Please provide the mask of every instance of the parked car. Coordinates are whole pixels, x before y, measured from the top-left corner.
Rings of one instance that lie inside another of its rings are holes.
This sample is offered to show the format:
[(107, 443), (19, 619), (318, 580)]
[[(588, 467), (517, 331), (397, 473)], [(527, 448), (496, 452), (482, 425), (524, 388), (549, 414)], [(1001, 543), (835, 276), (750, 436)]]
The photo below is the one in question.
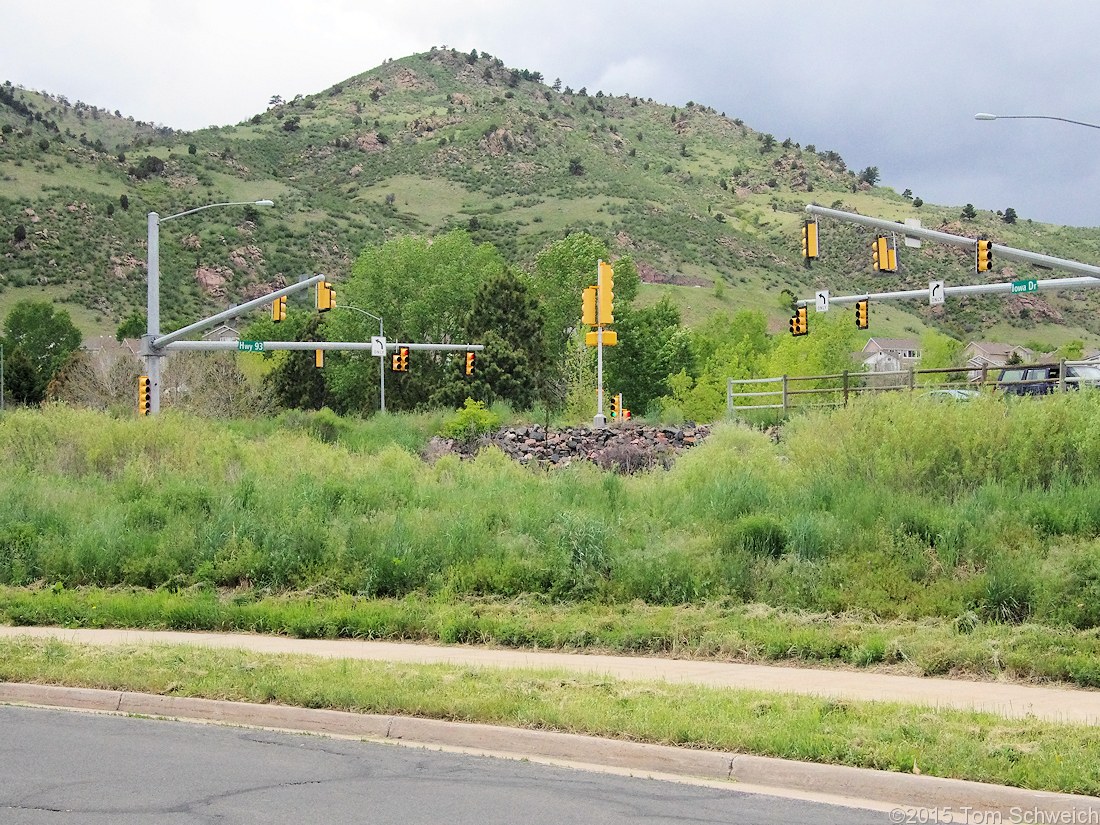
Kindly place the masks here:
[[(1061, 380), (1061, 366), (1057, 364), (1046, 364), (1042, 365), (1024, 365), (1007, 367), (1001, 370), (997, 380), (997, 388), (1006, 394), (1013, 395), (1042, 395), (1052, 393), (1060, 388)], [(1100, 366), (1074, 364), (1066, 366), (1066, 377), (1065, 384), (1067, 389), (1079, 389), (1082, 385), (1100, 386)]]

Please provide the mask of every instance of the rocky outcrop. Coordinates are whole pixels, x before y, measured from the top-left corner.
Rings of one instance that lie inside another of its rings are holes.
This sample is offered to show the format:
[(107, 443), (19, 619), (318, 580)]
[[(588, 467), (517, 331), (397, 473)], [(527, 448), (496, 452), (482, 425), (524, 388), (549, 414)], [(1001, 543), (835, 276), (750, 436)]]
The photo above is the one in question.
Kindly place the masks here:
[(668, 468), (681, 452), (703, 441), (711, 433), (708, 426), (690, 424), (679, 427), (655, 427), (629, 424), (598, 429), (583, 427), (546, 430), (541, 426), (504, 428), (493, 434), (468, 443), (437, 437), (433, 438), (423, 455), (426, 460), (433, 461), (446, 453), (456, 453), (465, 458), (471, 457), (484, 447), (495, 446), (519, 463), (544, 467), (562, 467), (578, 461), (590, 461), (601, 468), (625, 474), (655, 468)]

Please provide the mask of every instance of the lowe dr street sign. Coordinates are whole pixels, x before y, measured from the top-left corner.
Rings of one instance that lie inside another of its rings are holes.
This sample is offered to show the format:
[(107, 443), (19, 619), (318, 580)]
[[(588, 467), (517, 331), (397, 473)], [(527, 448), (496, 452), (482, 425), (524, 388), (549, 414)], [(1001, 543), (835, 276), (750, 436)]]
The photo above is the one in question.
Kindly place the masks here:
[(1011, 293), (1014, 294), (1036, 292), (1038, 289), (1038, 281), (1033, 279), (1021, 280), (1012, 282), (1011, 287)]

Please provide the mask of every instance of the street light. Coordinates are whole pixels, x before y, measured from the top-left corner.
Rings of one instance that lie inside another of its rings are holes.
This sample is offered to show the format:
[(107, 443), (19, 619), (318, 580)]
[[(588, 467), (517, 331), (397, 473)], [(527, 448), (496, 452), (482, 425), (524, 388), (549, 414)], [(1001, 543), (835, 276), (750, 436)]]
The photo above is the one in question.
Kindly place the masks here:
[(146, 372), (150, 380), (150, 414), (156, 414), (160, 410), (160, 385), (162, 352), (153, 348), (153, 341), (160, 335), (159, 298), (159, 227), (161, 223), (211, 208), (229, 206), (274, 206), (273, 200), (266, 199), (248, 202), (228, 202), (208, 204), (165, 217), (161, 217), (155, 212), (148, 213), (147, 258), (147, 333), (144, 337), (143, 353), (145, 358)]
[(978, 113), (973, 117), (977, 120), (988, 121), (1003, 119), (1043, 119), (1060, 121), (1092, 128), (1100, 129), (1100, 125), (1059, 117), (1033, 115), (1011, 116), (999, 115), (988, 113)]
[[(380, 356), (380, 412), (385, 412), (385, 349)], [(348, 309), (362, 314), (379, 321), (379, 337), (384, 339), (383, 320), (382, 318), (367, 311), (354, 306), (335, 304), (335, 308)]]

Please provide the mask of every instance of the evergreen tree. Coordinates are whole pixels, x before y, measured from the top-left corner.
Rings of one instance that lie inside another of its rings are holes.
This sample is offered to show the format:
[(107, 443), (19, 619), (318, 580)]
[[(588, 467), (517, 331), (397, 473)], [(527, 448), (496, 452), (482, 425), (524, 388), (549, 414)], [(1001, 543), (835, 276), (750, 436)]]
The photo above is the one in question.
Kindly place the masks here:
[[(316, 368), (314, 351), (288, 351), (278, 357), (282, 360), (264, 377), (265, 385), (273, 402), (281, 408), (318, 410), (326, 404), (328, 396), (325, 383), (324, 370)], [(303, 341), (317, 341), (324, 340), (321, 330), (321, 316), (314, 316), (297, 339)]]
[(540, 395), (539, 389), (545, 385), (546, 351), (543, 341), (544, 323), (535, 298), (515, 274), (508, 271), (484, 283), (476, 296), (465, 326), (468, 341), (485, 344), (485, 349), (475, 355), (474, 376), (466, 376), (463, 368), (453, 370), (450, 378), (432, 400), (458, 407), (467, 397), (488, 403), (498, 400), (508, 401), (514, 409), (529, 409)]

